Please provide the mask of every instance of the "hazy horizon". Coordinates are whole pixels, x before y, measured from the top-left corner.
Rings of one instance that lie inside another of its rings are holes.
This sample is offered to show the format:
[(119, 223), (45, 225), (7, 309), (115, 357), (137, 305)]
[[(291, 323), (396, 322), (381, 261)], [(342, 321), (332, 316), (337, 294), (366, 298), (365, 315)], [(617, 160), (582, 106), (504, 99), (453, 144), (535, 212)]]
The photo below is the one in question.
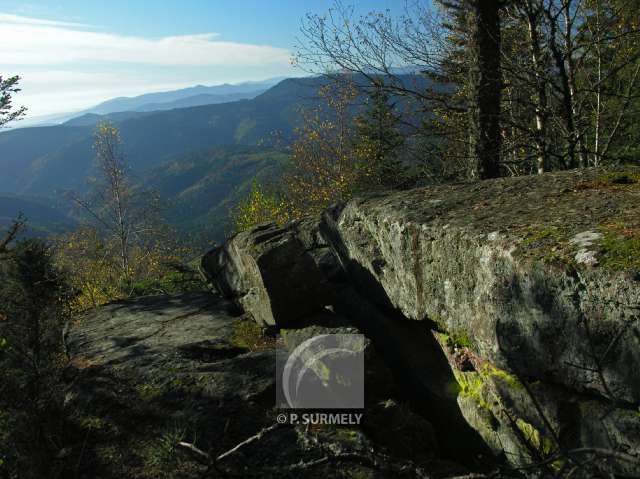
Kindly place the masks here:
[[(246, 0), (242, 3), (225, 0), (215, 3), (196, 0), (162, 2), (161, 7), (148, 0), (134, 3), (117, 0), (107, 6), (75, 0), (62, 0), (53, 5), (43, 0), (24, 2), (9, 0), (0, 6), (0, 35), (11, 40), (0, 45), (0, 55), (3, 59), (4, 76), (20, 75), (22, 91), (14, 103), (28, 107), (27, 119), (81, 111), (112, 98), (137, 96), (145, 93), (175, 90), (200, 84), (211, 85), (267, 80), (276, 77), (300, 76), (305, 73), (293, 67), (291, 62), (301, 21), (306, 13), (324, 13), (331, 5), (331, 1), (298, 2), (287, 0), (275, 6), (254, 0)], [(403, 2), (397, 0), (367, 0), (357, 2), (356, 9), (360, 15), (375, 10), (400, 9)]]

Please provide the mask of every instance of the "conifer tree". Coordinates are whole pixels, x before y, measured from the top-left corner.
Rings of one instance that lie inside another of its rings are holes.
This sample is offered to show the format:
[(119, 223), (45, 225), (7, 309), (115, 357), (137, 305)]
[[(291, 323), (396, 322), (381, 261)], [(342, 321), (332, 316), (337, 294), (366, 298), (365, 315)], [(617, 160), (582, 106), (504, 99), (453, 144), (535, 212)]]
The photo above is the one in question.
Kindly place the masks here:
[(68, 306), (71, 292), (64, 274), (55, 266), (51, 248), (42, 241), (33, 239), (19, 242), (6, 250), (7, 254), (0, 263), (0, 378), (0, 422), (2, 429), (0, 436), (0, 458), (6, 463), (4, 472), (0, 460), (0, 477), (5, 471), (9, 473), (8, 477), (46, 477), (51, 472), (58, 449), (55, 443), (62, 439), (62, 394), (61, 377), (63, 362), (63, 328), (68, 318)]
[[(457, 85), (466, 92), (466, 104), (468, 115), (468, 135), (469, 157), (471, 164), (471, 175), (482, 179), (500, 177), (501, 134), (500, 129), (502, 84), (501, 59), (501, 35), (500, 12), (501, 3), (497, 0), (436, 0), (448, 15), (450, 21), (443, 25), (450, 31), (449, 40), (452, 45), (449, 58), (443, 63), (462, 84)], [(466, 79), (459, 74), (466, 71)]]
[(369, 109), (362, 115), (355, 120), (356, 130), (356, 150), (361, 159), (365, 183), (371, 183), (375, 186), (391, 187), (396, 186), (400, 183), (402, 178), (403, 168), (399, 155), (399, 150), (405, 142), (405, 138), (399, 128), (400, 117), (394, 110), (394, 105), (390, 103), (389, 94), (380, 85), (371, 92), (370, 97), (371, 104)]
[(25, 112), (27, 108), (21, 107), (15, 110), (12, 104), (12, 95), (20, 91), (18, 84), (20, 79), (19, 75), (4, 79), (2, 75), (0, 75), (0, 127), (13, 120), (19, 119)]

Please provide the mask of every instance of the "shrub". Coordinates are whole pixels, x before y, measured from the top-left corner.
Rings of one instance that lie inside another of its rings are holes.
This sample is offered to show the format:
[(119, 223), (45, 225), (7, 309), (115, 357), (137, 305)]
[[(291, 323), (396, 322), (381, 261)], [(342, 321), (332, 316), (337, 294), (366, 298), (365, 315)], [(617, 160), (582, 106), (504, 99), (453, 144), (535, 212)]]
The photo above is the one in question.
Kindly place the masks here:
[(232, 213), (232, 218), (234, 226), (236, 232), (243, 231), (259, 224), (273, 222), (280, 224), (284, 224), (288, 219), (287, 207), (282, 197), (276, 193), (269, 192), (255, 180), (252, 183), (252, 188), (247, 198), (240, 202)]
[(0, 333), (3, 345), (0, 351), (0, 432), (0, 460), (0, 476), (4, 477), (3, 468), (9, 477), (47, 477), (55, 469), (57, 446), (62, 443), (63, 427), (61, 373), (65, 360), (62, 339), (63, 328), (69, 316), (70, 287), (64, 275), (54, 264), (51, 248), (41, 241), (29, 240), (19, 243), (9, 251), (0, 264)]

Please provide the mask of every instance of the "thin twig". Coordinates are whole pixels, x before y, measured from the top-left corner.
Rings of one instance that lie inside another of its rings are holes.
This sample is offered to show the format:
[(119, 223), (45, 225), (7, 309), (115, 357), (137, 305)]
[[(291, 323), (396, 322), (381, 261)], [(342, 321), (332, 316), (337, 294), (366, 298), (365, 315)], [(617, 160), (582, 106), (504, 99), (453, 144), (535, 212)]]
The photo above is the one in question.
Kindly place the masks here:
[(220, 455), (216, 458), (216, 462), (219, 462), (233, 454), (237, 452), (241, 449), (248, 445), (261, 439), (267, 434), (276, 430), (282, 427), (284, 425), (276, 423), (271, 426), (264, 428), (254, 435), (227, 451)]
[(181, 441), (177, 443), (176, 447), (187, 451), (191, 453), (196, 460), (202, 464), (209, 465), (211, 461), (211, 456), (207, 453), (200, 449), (195, 446), (194, 444)]

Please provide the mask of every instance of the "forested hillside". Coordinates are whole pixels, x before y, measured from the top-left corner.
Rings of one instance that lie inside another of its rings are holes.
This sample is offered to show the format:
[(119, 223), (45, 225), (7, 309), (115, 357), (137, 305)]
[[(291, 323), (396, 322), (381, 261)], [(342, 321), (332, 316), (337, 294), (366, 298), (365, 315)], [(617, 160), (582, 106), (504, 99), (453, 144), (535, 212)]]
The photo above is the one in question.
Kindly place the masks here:
[(71, 218), (62, 212), (47, 198), (34, 198), (0, 194), (0, 227), (5, 228), (9, 227), (16, 218), (16, 212), (22, 212), (25, 216), (29, 218), (29, 229), (24, 233), (28, 236), (38, 236), (45, 237), (54, 233), (60, 233), (73, 228), (78, 224)]
[[(290, 139), (294, 127), (300, 122), (299, 109), (306, 105), (314, 105), (318, 103), (317, 89), (323, 83), (315, 79), (287, 80), (255, 99), (214, 105), (210, 105), (145, 114), (131, 114), (134, 118), (118, 115), (107, 118), (116, 122), (122, 133), (130, 166), (138, 172), (156, 167), (177, 155), (225, 145), (255, 145), (270, 140), (272, 132), (281, 132), (285, 139)], [(91, 170), (94, 155), (92, 150), (93, 134), (96, 121), (83, 126), (65, 125), (14, 130), (0, 133), (0, 155), (6, 174), (0, 178), (0, 191), (24, 194), (36, 192), (41, 195), (52, 194), (57, 190), (80, 187)], [(69, 124), (74, 125), (79, 122), (73, 119)]]
[[(71, 204), (63, 199), (68, 192), (82, 192), (88, 188), (88, 179), (96, 174), (93, 149), (95, 128), (100, 122), (109, 121), (118, 126), (123, 142), (123, 152), (138, 184), (157, 189), (167, 203), (168, 220), (184, 235), (200, 234), (204, 228), (219, 242), (229, 230), (229, 213), (247, 193), (252, 178), (272, 180), (286, 161), (281, 151), (286, 150), (294, 139), (296, 128), (303, 124), (305, 112), (330, 116), (334, 114), (320, 92), (335, 81), (329, 77), (284, 80), (254, 99), (157, 112), (132, 111), (104, 115), (86, 114), (58, 126), (17, 129), (0, 133), (0, 155), (5, 174), (0, 179), (0, 191), (22, 196), (35, 194), (52, 198), (56, 212), (49, 220), (39, 215), (31, 221), (41, 229), (53, 226), (56, 216), (67, 216), (73, 224)], [(365, 96), (361, 94), (349, 107), (349, 115), (355, 116), (366, 107)], [(407, 102), (398, 101), (398, 108), (413, 122), (419, 122), (419, 115), (411, 111)], [(405, 75), (405, 83), (425, 82), (421, 78)], [(192, 216), (186, 218), (180, 212), (190, 210)], [(243, 160), (238, 160), (243, 151), (248, 152)]]
[(204, 152), (196, 152), (178, 157), (150, 170), (142, 178), (143, 187), (154, 189), (162, 197), (167, 199), (166, 220), (186, 237), (205, 238), (209, 241), (220, 241), (233, 232), (233, 225), (230, 219), (230, 214), (241, 199), (250, 194), (252, 182), (257, 180), (269, 184), (276, 184), (288, 160), (287, 152), (267, 148), (237, 146), (220, 148)]

